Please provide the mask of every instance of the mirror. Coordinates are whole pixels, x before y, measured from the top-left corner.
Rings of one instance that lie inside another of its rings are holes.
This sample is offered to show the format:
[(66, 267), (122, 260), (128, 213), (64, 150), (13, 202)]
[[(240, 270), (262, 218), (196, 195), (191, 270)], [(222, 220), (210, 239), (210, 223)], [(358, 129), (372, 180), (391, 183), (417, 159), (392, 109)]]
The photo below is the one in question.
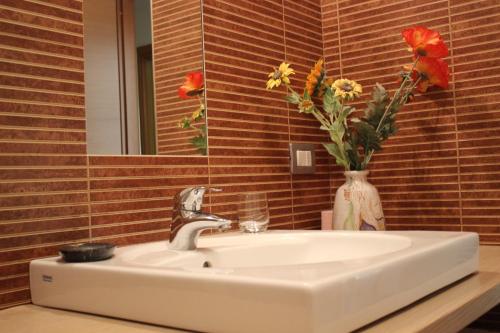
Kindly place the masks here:
[(123, 155), (207, 155), (207, 134), (204, 89), (204, 75), (201, 0), (85, 0), (83, 4), (85, 77), (85, 97), (87, 121), (87, 141), (89, 154)]

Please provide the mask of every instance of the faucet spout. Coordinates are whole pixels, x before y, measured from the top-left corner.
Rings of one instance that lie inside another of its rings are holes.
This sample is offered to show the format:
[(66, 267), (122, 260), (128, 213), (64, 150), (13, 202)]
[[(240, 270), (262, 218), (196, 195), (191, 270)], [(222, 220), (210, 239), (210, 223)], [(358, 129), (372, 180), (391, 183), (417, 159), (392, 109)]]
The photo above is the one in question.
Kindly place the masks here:
[(179, 251), (192, 250), (196, 249), (198, 237), (202, 231), (207, 229), (226, 230), (231, 228), (232, 221), (215, 215), (201, 212), (203, 198), (206, 188), (202, 187), (195, 188), (188, 188), (182, 191), (175, 196), (171, 228), (169, 249)]
[(230, 229), (232, 221), (225, 219), (214, 220), (210, 220), (200, 219), (186, 224), (179, 230), (176, 236), (170, 244), (169, 249), (178, 251), (195, 250), (197, 247), (197, 241), (198, 237), (203, 230), (212, 229), (221, 230), (219, 231)]

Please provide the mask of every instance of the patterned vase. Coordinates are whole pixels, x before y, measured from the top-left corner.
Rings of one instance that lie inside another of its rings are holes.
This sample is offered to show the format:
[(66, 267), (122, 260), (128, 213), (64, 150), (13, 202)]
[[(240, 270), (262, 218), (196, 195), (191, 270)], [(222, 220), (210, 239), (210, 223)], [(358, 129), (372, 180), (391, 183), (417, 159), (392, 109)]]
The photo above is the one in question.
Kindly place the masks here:
[(337, 190), (335, 200), (333, 214), (333, 230), (385, 230), (385, 220), (379, 195), (377, 189), (367, 181), (368, 170), (363, 171), (347, 171), (343, 174), (346, 176), (346, 182)]

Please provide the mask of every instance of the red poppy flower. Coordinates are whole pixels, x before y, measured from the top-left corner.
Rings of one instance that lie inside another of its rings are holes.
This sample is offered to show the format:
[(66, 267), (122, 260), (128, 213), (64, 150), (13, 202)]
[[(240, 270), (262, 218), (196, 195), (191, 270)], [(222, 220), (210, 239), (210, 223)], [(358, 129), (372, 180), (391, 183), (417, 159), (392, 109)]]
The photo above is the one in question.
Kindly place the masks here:
[(186, 99), (193, 96), (200, 95), (203, 93), (204, 82), (203, 77), (203, 72), (193, 72), (187, 74), (184, 84), (179, 88), (178, 92), (179, 98)]
[(422, 26), (415, 26), (417, 27), (410, 28), (403, 30), (402, 34), (405, 40), (409, 45), (416, 56), (422, 56), (436, 58), (440, 58), (444, 57), (448, 55), (448, 49), (444, 43), (439, 33)]
[(448, 64), (444, 60), (437, 58), (424, 57), (420, 57), (416, 65), (416, 70), (412, 73), (414, 81), (420, 77), (420, 81), (417, 85), (417, 90), (421, 92), (426, 92), (429, 86), (437, 86), (447, 90), (448, 84), (449, 73)]

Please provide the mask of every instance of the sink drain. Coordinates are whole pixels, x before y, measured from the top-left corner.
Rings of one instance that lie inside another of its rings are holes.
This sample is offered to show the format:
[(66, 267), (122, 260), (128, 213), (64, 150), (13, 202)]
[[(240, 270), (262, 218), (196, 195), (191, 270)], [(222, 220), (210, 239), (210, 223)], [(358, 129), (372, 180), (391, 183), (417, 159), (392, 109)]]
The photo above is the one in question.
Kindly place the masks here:
[(204, 269), (205, 268), (209, 268), (213, 266), (212, 265), (209, 261), (205, 261), (203, 264)]

